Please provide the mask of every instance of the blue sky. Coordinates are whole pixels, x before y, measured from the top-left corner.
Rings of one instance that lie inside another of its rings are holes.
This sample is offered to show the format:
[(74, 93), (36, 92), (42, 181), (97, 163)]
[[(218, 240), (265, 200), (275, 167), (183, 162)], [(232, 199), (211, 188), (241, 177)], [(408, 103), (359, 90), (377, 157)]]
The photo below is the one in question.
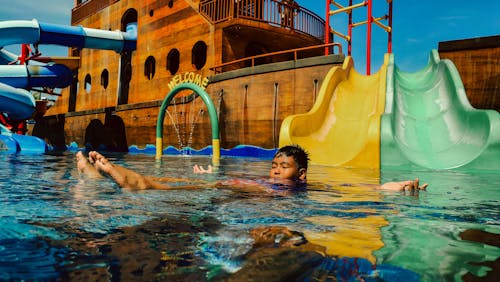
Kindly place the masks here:
[[(438, 42), (496, 35), (500, 35), (500, 0), (479, 0), (475, 1), (463, 0), (393, 0), (393, 51), (396, 63), (401, 70), (411, 72), (417, 71), (426, 66), (430, 50), (438, 48)], [(365, 73), (366, 57), (366, 25), (354, 28), (352, 49), (355, 67), (360, 73)], [(384, 54), (387, 50), (387, 34), (380, 27), (372, 25), (372, 73), (376, 72), (382, 63)], [(324, 0), (298, 0), (297, 2), (324, 17), (326, 4)], [(332, 16), (330, 20), (333, 28), (347, 35), (347, 16), (344, 12), (344, 15)], [(373, 0), (373, 17), (380, 17), (386, 14), (389, 6), (385, 0)], [(367, 8), (354, 9), (353, 16), (355, 22), (366, 20)], [(347, 6), (349, 0), (336, 0), (337, 3)], [(336, 41), (345, 42), (342, 38), (336, 38)], [(353, 0), (353, 3), (360, 3), (362, 0)]]
[[(397, 66), (404, 71), (413, 72), (422, 69), (427, 63), (428, 56), (431, 49), (438, 49), (438, 42), (487, 36), (500, 35), (500, 0), (480, 0), (476, 1), (460, 0), (393, 0), (393, 51)], [(0, 20), (29, 20), (35, 18), (43, 22), (62, 24), (69, 24), (74, 0), (0, 0)], [(366, 25), (354, 28), (353, 41), (353, 56), (356, 70), (365, 74), (366, 56)], [(382, 63), (384, 54), (387, 50), (387, 35), (375, 24), (372, 28), (372, 73), (376, 72)], [(299, 4), (325, 18), (325, 0), (296, 0)], [(347, 17), (344, 13), (330, 18), (332, 27), (345, 34), (347, 33)], [(387, 0), (374, 0), (373, 17), (379, 17), (387, 13)], [(66, 48), (55, 48), (51, 46), (42, 46), (41, 51), (46, 55), (67, 55)], [(354, 22), (366, 20), (366, 8), (358, 8), (353, 12)], [(11, 46), (6, 49), (16, 52), (19, 47)], [(343, 5), (347, 5), (348, 0), (336, 0)], [(359, 3), (363, 0), (353, 0), (353, 3)], [(344, 43), (341, 38), (336, 38), (337, 41)]]

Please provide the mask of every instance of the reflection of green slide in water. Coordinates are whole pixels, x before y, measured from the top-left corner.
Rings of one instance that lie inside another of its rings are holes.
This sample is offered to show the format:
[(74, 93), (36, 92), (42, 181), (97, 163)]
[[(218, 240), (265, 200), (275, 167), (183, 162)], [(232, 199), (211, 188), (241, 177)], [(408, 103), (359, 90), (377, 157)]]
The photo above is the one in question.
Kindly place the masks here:
[(417, 73), (406, 73), (399, 70), (394, 64), (394, 59), (392, 55), (388, 66), (387, 83), (386, 106), (381, 125), (381, 168), (417, 166), (432, 169), (443, 169), (460, 168), (493, 170), (500, 171), (500, 116), (498, 112), (490, 110), (477, 110), (470, 105), (457, 69), (450, 60), (440, 60), (438, 52), (434, 49), (430, 55), (429, 63), (427, 67)]

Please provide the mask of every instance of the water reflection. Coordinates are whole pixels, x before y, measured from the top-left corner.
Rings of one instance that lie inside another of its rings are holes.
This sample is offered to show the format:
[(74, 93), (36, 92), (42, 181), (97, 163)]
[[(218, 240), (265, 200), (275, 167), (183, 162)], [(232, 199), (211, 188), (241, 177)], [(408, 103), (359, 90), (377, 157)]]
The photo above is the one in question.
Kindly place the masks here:
[[(205, 189), (197, 191), (131, 191), (121, 189), (108, 179), (92, 182), (81, 182), (74, 166), (73, 153), (60, 156), (32, 156), (0, 155), (0, 199), (3, 204), (0, 210), (0, 256), (3, 264), (11, 267), (1, 271), (6, 279), (23, 278), (15, 275), (24, 270), (26, 279), (55, 279), (63, 271), (89, 273), (137, 275), (141, 259), (148, 264), (143, 271), (179, 278), (217, 277), (241, 269), (243, 257), (254, 247), (250, 234), (255, 228), (276, 226), (303, 233), (307, 241), (324, 252), (319, 261), (335, 268), (339, 257), (366, 259), (368, 265), (379, 269), (391, 265), (418, 273), (424, 281), (458, 280), (466, 276), (485, 276), (499, 257), (498, 246), (490, 243), (500, 234), (500, 209), (498, 193), (500, 175), (441, 171), (377, 171), (311, 166), (308, 175), (308, 191), (286, 195), (260, 194), (219, 189)], [(213, 181), (235, 177), (252, 178), (268, 174), (269, 162), (264, 160), (231, 158), (222, 158), (222, 175), (196, 176), (191, 173), (193, 163), (208, 164), (209, 157), (164, 157), (163, 162), (153, 164), (154, 155), (110, 155), (112, 160), (146, 174), (158, 176), (199, 177)], [(429, 190), (418, 197), (403, 196), (399, 193), (376, 190), (378, 183), (417, 177), (430, 184)], [(317, 257), (301, 251), (267, 250), (264, 254), (278, 265), (280, 260), (297, 259), (297, 267), (302, 260), (315, 261)], [(30, 254), (45, 264), (29, 263), (15, 267), (17, 260)], [(135, 266), (124, 261), (131, 256), (137, 258)], [(46, 272), (43, 277), (36, 274), (37, 264)], [(488, 233), (487, 239), (477, 239)], [(190, 274), (182, 277), (187, 269)]]

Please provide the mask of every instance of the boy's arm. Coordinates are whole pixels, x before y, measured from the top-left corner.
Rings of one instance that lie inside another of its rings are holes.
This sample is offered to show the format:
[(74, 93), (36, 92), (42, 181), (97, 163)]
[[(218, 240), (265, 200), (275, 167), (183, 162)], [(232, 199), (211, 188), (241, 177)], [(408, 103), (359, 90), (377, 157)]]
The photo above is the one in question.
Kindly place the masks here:
[(386, 190), (397, 191), (404, 191), (417, 192), (421, 190), (426, 190), (428, 184), (426, 183), (421, 186), (419, 184), (419, 180), (418, 178), (414, 180), (403, 181), (399, 182), (388, 182), (380, 186), (380, 189)]

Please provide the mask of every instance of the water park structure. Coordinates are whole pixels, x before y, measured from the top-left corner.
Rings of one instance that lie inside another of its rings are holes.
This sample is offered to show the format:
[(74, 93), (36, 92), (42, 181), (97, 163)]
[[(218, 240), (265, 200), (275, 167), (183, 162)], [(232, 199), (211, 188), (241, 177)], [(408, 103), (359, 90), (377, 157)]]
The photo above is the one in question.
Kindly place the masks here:
[[(500, 170), (500, 117), (495, 104), (486, 105), (493, 110), (473, 108), (459, 71), (453, 61), (452, 47), (443, 46), (443, 50), (429, 50), (429, 64), (417, 73), (406, 73), (395, 66), (392, 50), (392, 1), (379, 1), (388, 6), (386, 15), (372, 15), (373, 0), (344, 4), (326, 0), (327, 14), (324, 19), (292, 1), (270, 0), (207, 0), (157, 1), (77, 0), (72, 11), (71, 25), (65, 26), (27, 21), (0, 22), (0, 46), (15, 44), (34, 44), (33, 58), (27, 53), (19, 57), (1, 50), (3, 66), (0, 70), (1, 111), (16, 119), (29, 119), (37, 104), (27, 90), (33, 87), (64, 88), (54, 105), (38, 118), (31, 134), (47, 143), (49, 148), (60, 150), (72, 146), (113, 151), (146, 150), (153, 144), (158, 148), (189, 148), (190, 152), (203, 151), (217, 140), (211, 149), (236, 149), (243, 145), (271, 150), (285, 144), (298, 143), (311, 152), (311, 162), (315, 164), (367, 168), (402, 167), (408, 168)], [(356, 72), (352, 56), (352, 28), (366, 24), (366, 75)], [(380, 69), (373, 74), (370, 66), (372, 26), (387, 32), (387, 53)], [(213, 110), (207, 111), (204, 95), (188, 87), (170, 95), (170, 84), (191, 74), (209, 80), (205, 90), (213, 105)], [(70, 47), (69, 56), (75, 64), (53, 64), (57, 60), (37, 59), (38, 44), (55, 44)], [(354, 23), (350, 16), (348, 34), (342, 34), (330, 25), (330, 17), (343, 13), (351, 14), (361, 8), (367, 11), (367, 21)], [(498, 43), (479, 47), (487, 58), (499, 50)], [(337, 38), (347, 41), (347, 55), (343, 51)], [(215, 138), (213, 124), (216, 119), (219, 139)], [(241, 153), (254, 156), (254, 151)], [(487, 71), (499, 72), (497, 67)]]

